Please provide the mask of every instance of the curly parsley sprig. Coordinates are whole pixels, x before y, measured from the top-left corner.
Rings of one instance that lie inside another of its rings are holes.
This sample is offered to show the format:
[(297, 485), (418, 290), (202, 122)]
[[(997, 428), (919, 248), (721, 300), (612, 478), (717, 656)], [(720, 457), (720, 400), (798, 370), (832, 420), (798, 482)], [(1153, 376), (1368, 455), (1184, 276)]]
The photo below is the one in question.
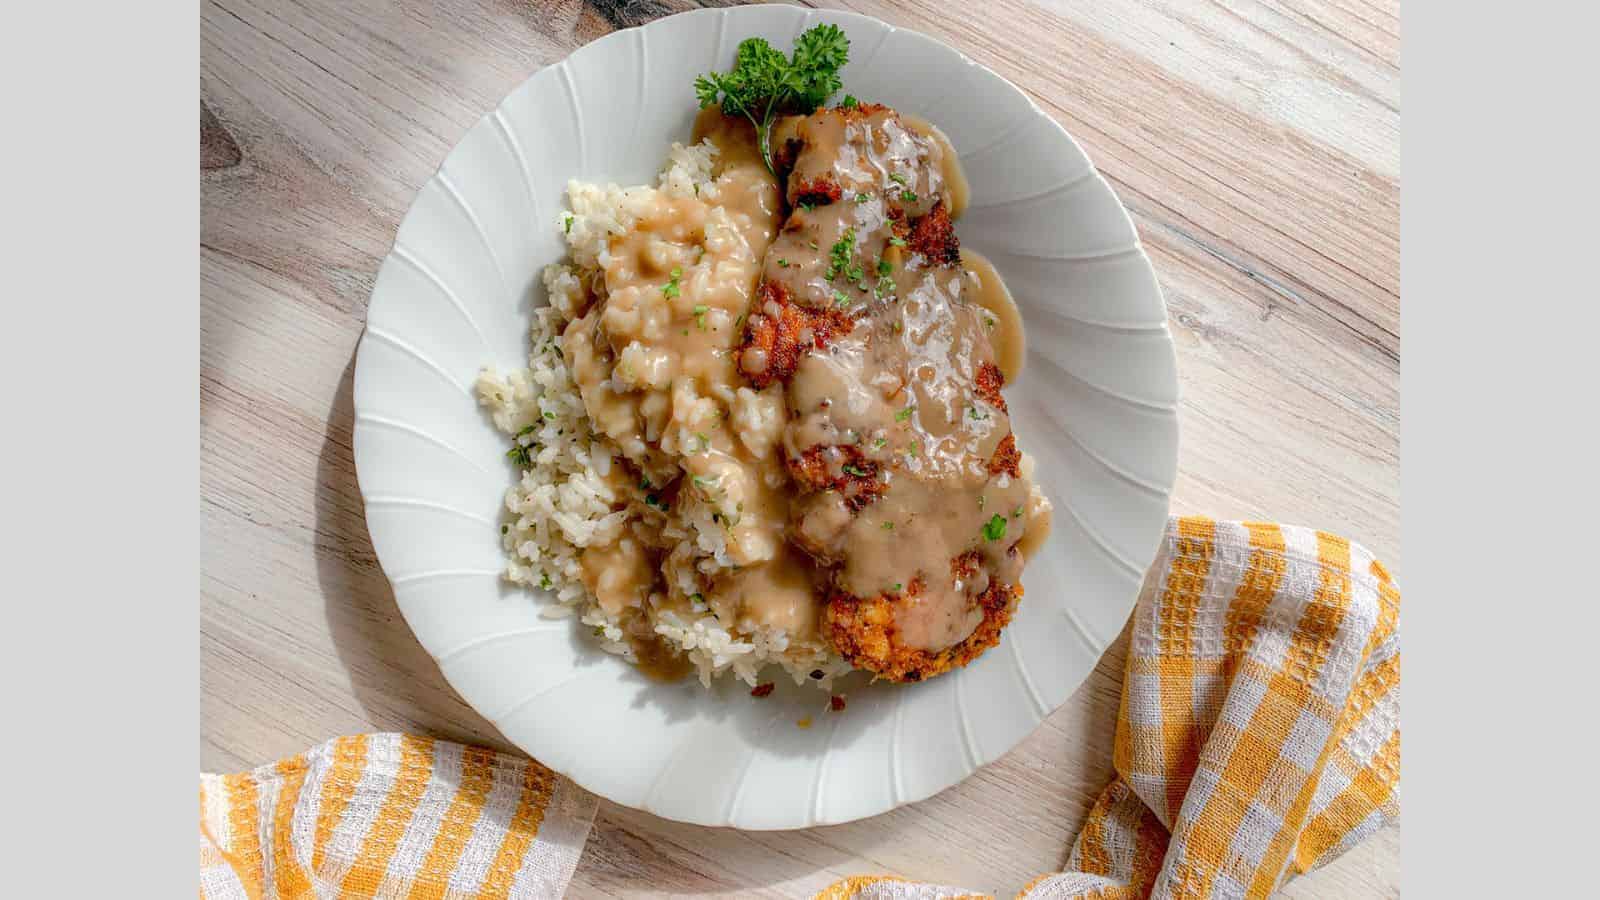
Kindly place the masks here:
[(755, 128), (763, 161), (775, 176), (769, 140), (771, 122), (781, 114), (808, 114), (827, 102), (828, 98), (843, 86), (838, 73), (848, 60), (849, 41), (836, 25), (824, 24), (809, 29), (796, 39), (792, 59), (760, 38), (748, 38), (739, 44), (734, 67), (728, 73), (707, 73), (696, 78), (694, 87), (702, 109), (720, 101), (724, 113), (745, 116)]

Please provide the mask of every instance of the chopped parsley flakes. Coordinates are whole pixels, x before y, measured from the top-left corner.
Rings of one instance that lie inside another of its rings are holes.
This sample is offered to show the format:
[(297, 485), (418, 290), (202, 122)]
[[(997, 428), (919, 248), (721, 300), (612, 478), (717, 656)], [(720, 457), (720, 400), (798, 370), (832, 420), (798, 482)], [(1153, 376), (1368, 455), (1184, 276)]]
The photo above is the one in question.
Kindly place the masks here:
[[(830, 261), (826, 276), (829, 281), (833, 279), (850, 267), (856, 244), (856, 233), (853, 227), (847, 229), (839, 240), (833, 244), (830, 250)], [(859, 269), (858, 274), (853, 280), (859, 279)]]
[(982, 536), (989, 541), (1000, 540), (1006, 534), (1006, 520), (1001, 514), (996, 514), (982, 527)]

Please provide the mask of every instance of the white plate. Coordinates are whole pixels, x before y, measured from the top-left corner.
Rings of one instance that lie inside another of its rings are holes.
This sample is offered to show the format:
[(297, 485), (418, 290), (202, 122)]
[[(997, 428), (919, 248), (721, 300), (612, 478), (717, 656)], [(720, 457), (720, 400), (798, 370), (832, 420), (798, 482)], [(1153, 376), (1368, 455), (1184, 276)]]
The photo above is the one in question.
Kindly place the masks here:
[[(685, 13), (609, 35), (532, 76), (464, 136), (414, 202), (377, 277), (355, 372), (355, 458), (373, 544), (407, 621), (452, 686), (511, 740), (541, 762), (615, 802), (688, 823), (786, 830), (864, 818), (933, 795), (1010, 750), (1074, 692), (1125, 623), (1162, 531), (1176, 469), (1176, 364), (1161, 292), (1126, 211), (1074, 141), (1014, 86), (940, 42), (863, 16), (773, 5)], [(740, 39), (761, 35), (786, 52), (799, 32), (824, 21), (839, 24), (852, 40), (844, 90), (930, 119), (949, 135), (970, 179), (972, 204), (957, 225), (961, 241), (987, 255), (1003, 275), (1026, 322), (1028, 354), (1022, 378), (1006, 392), (1022, 447), (1037, 458), (1040, 482), (1056, 508), (1053, 532), (1024, 575), (1025, 596), (1000, 645), (963, 670), (916, 685), (853, 685), (845, 714), (825, 714), (826, 694), (788, 685), (758, 701), (739, 685), (656, 684), (599, 650), (573, 621), (540, 619), (541, 597), (503, 583), (498, 529), (503, 495), (513, 479), (505, 447), (468, 390), (482, 365), (525, 366), (530, 308), (545, 302), (536, 272), (563, 254), (554, 224), (569, 177), (630, 184), (651, 181), (671, 140), (686, 140), (696, 108), (691, 82), (698, 73), (728, 68)]]

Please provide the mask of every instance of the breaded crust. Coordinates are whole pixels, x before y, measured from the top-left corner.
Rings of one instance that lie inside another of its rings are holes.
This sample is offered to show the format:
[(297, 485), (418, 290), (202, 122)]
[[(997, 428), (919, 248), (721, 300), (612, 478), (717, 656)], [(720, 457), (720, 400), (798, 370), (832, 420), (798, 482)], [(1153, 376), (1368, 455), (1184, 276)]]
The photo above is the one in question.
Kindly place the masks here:
[(934, 265), (948, 267), (960, 265), (959, 242), (950, 216), (941, 199), (927, 214), (913, 221), (908, 241), (911, 250), (928, 258)]
[[(993, 583), (976, 600), (983, 611), (983, 619), (966, 639), (952, 646), (936, 652), (902, 646), (897, 642), (894, 609), (895, 595), (885, 593), (868, 598), (859, 598), (837, 591), (831, 594), (823, 612), (823, 634), (841, 655), (855, 667), (873, 672), (877, 677), (896, 682), (918, 682), (964, 666), (999, 642), (1001, 631), (1009, 623), (1022, 594), (1021, 585)], [(952, 561), (953, 574), (963, 571), (970, 575), (977, 567), (976, 554), (968, 553)], [(909, 585), (908, 594), (914, 597), (925, 588), (920, 578)]]
[[(872, 102), (859, 102), (853, 106), (836, 106), (828, 109), (824, 112), (831, 114), (839, 114), (848, 120), (854, 120), (868, 117), (880, 111), (892, 111), (884, 104)], [(898, 119), (898, 113), (895, 114)]]
[(1021, 454), (1016, 445), (1014, 434), (1007, 434), (997, 447), (995, 452), (988, 465), (988, 471), (992, 474), (1007, 474), (1013, 477), (1020, 477), (1020, 464)]
[[(812, 492), (831, 489), (840, 492), (851, 512), (856, 512), (878, 499), (888, 487), (878, 476), (879, 464), (863, 456), (859, 447), (847, 445), (820, 445), (809, 448), (798, 457), (787, 455), (785, 461), (792, 477), (805, 492)], [(837, 454), (834, 460), (841, 463), (839, 474), (835, 475), (829, 463), (829, 451)]]
[[(810, 328), (812, 345), (818, 349), (825, 348), (835, 337), (850, 333), (855, 323), (843, 310), (813, 310), (792, 302), (787, 289), (779, 283), (763, 281), (759, 288), (738, 349), (740, 370), (754, 387), (762, 389), (774, 382), (787, 382), (797, 366), (802, 349), (801, 335)], [(753, 350), (759, 350), (765, 353), (766, 368), (753, 372), (745, 366), (746, 354)], [(768, 312), (773, 306), (778, 310), (776, 318)]]
[(819, 206), (836, 202), (842, 197), (842, 188), (829, 174), (808, 182), (791, 184), (790, 189), (790, 206), (797, 206), (804, 204)]
[(1004, 377), (998, 366), (992, 362), (982, 362), (974, 377), (974, 392), (987, 403), (1003, 412), (1008, 412), (1008, 408), (1001, 391), (1004, 384)]

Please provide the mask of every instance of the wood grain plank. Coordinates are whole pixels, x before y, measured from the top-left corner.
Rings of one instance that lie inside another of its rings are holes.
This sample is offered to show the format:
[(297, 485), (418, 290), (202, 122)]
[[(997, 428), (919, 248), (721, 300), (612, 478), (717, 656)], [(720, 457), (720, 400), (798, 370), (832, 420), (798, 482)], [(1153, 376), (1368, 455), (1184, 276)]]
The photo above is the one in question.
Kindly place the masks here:
[[(451, 691), (400, 618), (366, 535), (350, 452), (350, 367), (374, 276), (410, 199), (468, 127), (532, 72), (606, 32), (696, 5), (686, 0), (383, 2), (379, 0), (210, 0), (202, 6), (202, 276), (202, 765), (231, 772), (291, 754), (340, 733), (404, 729), (506, 749), (510, 747)], [(1398, 567), (1398, 374), (1399, 6), (1370, 0), (1294, 0), (1081, 4), (1058, 0), (997, 0), (971, 20), (951, 20), (935, 0), (854, 0), (839, 5), (935, 35), (1017, 83), (1082, 143), (1129, 207), (1162, 281), (1179, 350), (1183, 442), (1175, 510), (1311, 524), (1351, 534)], [(884, 871), (1010, 893), (1040, 872), (1059, 867), (1091, 801), (1106, 781), (1126, 639), (1113, 645), (1083, 688), (1014, 751), (948, 792), (865, 822), (792, 833), (749, 833), (684, 826), (604, 803), (571, 896), (803, 896), (842, 875)], [(1331, 866), (1288, 886), (1285, 897), (1397, 895), (1398, 829), (1388, 829)]]

